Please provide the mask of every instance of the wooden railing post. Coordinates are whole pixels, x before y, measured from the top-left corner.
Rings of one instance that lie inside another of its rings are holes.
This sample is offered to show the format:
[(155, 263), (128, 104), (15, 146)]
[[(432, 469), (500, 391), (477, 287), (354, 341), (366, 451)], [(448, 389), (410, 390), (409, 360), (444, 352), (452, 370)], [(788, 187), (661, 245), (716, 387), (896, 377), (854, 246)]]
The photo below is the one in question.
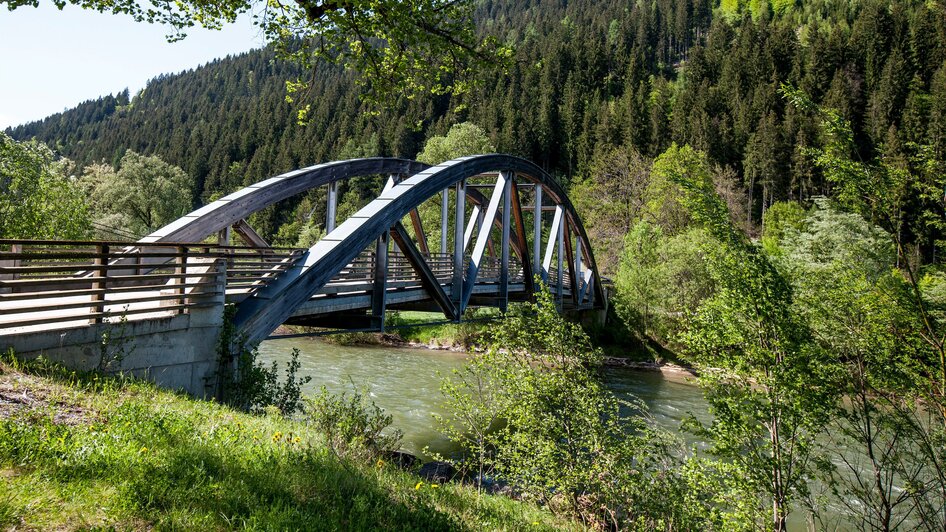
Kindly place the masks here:
[[(0, 268), (15, 268), (21, 265), (21, 259), (10, 259), (8, 260), (0, 260)], [(15, 273), (4, 273), (0, 275), (0, 281), (8, 281), (16, 280), (19, 275)], [(10, 254), (18, 254), (22, 253), (22, 244), (11, 244)], [(0, 288), (0, 293), (7, 293), (12, 291), (12, 288)]]
[(101, 324), (104, 320), (107, 278), (107, 270), (104, 268), (109, 264), (108, 255), (110, 251), (108, 244), (98, 244), (96, 247), (96, 256), (93, 261), (94, 269), (92, 273), (93, 280), (92, 287), (97, 291), (92, 296), (93, 304), (90, 311), (95, 315), (90, 323)]
[(178, 266), (175, 270), (175, 274), (177, 275), (175, 284), (179, 285), (177, 289), (177, 292), (179, 296), (179, 303), (182, 307), (178, 309), (178, 314), (185, 314), (187, 301), (185, 283), (186, 285), (187, 260), (188, 248), (184, 246), (180, 246), (178, 249)]
[[(19, 254), (23, 253), (23, 245), (18, 243), (11, 245), (11, 252)], [(19, 267), (22, 263), (21, 259), (13, 259), (12, 263), (12, 267)], [(16, 280), (19, 276), (16, 272), (11, 275), (11, 280)]]

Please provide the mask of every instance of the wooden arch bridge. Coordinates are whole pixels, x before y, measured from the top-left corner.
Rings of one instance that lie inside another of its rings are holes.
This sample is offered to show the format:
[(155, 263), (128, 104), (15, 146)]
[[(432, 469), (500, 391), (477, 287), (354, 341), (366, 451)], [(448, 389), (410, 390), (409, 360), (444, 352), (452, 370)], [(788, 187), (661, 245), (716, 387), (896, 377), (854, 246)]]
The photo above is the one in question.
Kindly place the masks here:
[[(199, 349), (208, 349), (208, 338), (223, 327), (223, 308), (230, 303), (236, 308), (230, 319), (238, 335), (251, 343), (265, 339), (283, 323), (332, 328), (383, 330), (386, 309), (438, 310), (450, 320), (459, 321), (469, 306), (493, 306), (504, 311), (510, 301), (533, 299), (538, 275), (555, 295), (562, 311), (602, 310), (607, 303), (588, 239), (576, 212), (561, 187), (538, 166), (515, 156), (493, 154), (459, 158), (436, 166), (398, 158), (367, 158), (315, 165), (264, 180), (211, 203), (133, 243), (0, 240), (0, 350), (11, 348), (22, 354), (57, 353), (67, 364), (93, 366), (96, 344), (103, 357), (102, 334), (150, 341), (154, 348), (139, 345), (137, 362), (126, 363), (127, 370), (154, 374), (154, 367), (190, 366), (191, 380), (173, 377), (167, 384), (203, 394), (199, 380), (207, 381), (206, 371), (194, 369)], [(271, 247), (246, 221), (254, 213), (317, 187), (327, 187), (325, 235), (308, 250)], [(384, 175), (388, 180), (375, 199), (337, 225), (338, 184), (354, 177)], [(176, 347), (195, 352), (178, 363), (160, 364), (161, 353)], [(231, 244), (238, 237), (244, 245)]]

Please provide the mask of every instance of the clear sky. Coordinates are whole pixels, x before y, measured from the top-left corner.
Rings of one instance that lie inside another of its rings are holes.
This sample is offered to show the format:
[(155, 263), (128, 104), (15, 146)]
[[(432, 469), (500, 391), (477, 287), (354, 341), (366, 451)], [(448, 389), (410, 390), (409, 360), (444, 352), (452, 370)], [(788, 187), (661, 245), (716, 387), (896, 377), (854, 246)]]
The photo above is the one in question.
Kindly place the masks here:
[(263, 46), (263, 37), (247, 18), (218, 31), (192, 28), (184, 40), (169, 44), (165, 36), (171, 31), (165, 26), (134, 22), (130, 17), (105, 14), (70, 6), (59, 12), (49, 0), (40, 0), (40, 8), (23, 7), (11, 12), (0, 6), (0, 129), (42, 118), (88, 100), (129, 88), (133, 96), (150, 79), (164, 73), (172, 73), (196, 67), (217, 58)]

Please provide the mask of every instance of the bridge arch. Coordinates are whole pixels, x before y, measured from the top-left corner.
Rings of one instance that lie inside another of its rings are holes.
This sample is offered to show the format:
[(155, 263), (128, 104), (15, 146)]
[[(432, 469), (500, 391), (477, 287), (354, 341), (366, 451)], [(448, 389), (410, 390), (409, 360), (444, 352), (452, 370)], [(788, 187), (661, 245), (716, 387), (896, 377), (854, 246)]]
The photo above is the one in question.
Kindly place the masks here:
[[(572, 287), (590, 300), (590, 306), (603, 304), (604, 297), (589, 241), (579, 218), (563, 189), (543, 170), (529, 161), (509, 155), (492, 154), (458, 158), (430, 168), (414, 161), (383, 159), (366, 159), (310, 167), (309, 187), (327, 183), (333, 173), (319, 168), (334, 166), (335, 176), (361, 168), (364, 174), (389, 173), (413, 174), (408, 178), (387, 188), (374, 200), (354, 214), (312, 246), (294, 266), (240, 304), (234, 319), (235, 324), (249, 342), (263, 340), (367, 247), (390, 234), (409, 254), (411, 245), (399, 222), (423, 202), (451, 187), (457, 187), (458, 204), (456, 221), (459, 226), (463, 225), (462, 205), (467, 195), (465, 180), (492, 172), (498, 173), (497, 183), (488, 208), (493, 219), (486, 221), (486, 235), (494, 224), (499, 200), (504, 202), (502, 212), (508, 223), (503, 224), (504, 248), (510, 240), (510, 211), (522, 207), (511, 203), (517, 201), (516, 178), (521, 178), (534, 185), (554, 203), (553, 230), (548, 242), (543, 269), (546, 273), (556, 237), (560, 265), (563, 249), (569, 253), (568, 267), (572, 267), (572, 245), (562, 246), (574, 231), (577, 241), (574, 249), (575, 269), (571, 278)], [(275, 202), (303, 190), (292, 186), (293, 193), (279, 187), (277, 179), (289, 176), (285, 175), (256, 184), (255, 189), (278, 188), (264, 194), (245, 189), (229, 196), (227, 200), (216, 207), (212, 204), (191, 214), (192, 220), (173, 224), (161, 230), (165, 235), (151, 235), (161, 239), (196, 234), (198, 226), (205, 236), (245, 216), (249, 209), (266, 207), (265, 201)], [(482, 250), (479, 237), (471, 260), (467, 265), (463, 247), (458, 248), (453, 286), (448, 297), (438, 283), (433, 297), (448, 306), (454, 304), (452, 314), (457, 318), (471, 295), (458, 288), (463, 284), (465, 272), (470, 287), (475, 280), (477, 256)], [(525, 254), (525, 235), (520, 233), (519, 252)], [(574, 275), (582, 270), (582, 260), (587, 269), (582, 278)], [(255, 195), (254, 200), (242, 200), (248, 195)], [(540, 213), (542, 208), (541, 198), (537, 205)], [(524, 270), (531, 266), (523, 260)]]
[(429, 167), (429, 165), (408, 159), (378, 157), (340, 161), (320, 164), (292, 171), (261, 181), (230, 194), (194, 211), (140, 239), (140, 243), (181, 242), (198, 242), (240, 222), (259, 210), (311, 189), (354, 177), (377, 174), (402, 175), (411, 175)]

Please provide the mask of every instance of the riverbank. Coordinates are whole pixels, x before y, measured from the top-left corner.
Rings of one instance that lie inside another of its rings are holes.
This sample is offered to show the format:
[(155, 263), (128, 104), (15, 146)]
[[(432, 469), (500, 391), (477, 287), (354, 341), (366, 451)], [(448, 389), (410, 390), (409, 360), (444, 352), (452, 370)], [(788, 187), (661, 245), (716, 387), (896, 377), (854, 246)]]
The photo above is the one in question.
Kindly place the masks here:
[[(443, 322), (442, 315), (429, 312), (407, 311), (392, 313), (388, 320), (386, 333), (365, 332), (341, 333), (324, 336), (325, 341), (335, 344), (353, 346), (375, 346), (469, 353), (481, 350), (482, 340), (492, 320), (498, 317), (498, 312), (491, 309), (480, 309), (475, 316), (470, 317), (471, 321), (459, 324)], [(696, 370), (683, 364), (672, 353), (659, 346), (649, 346), (632, 350), (624, 346), (609, 345), (603, 358), (603, 365), (610, 367), (618, 367), (644, 371), (657, 371), (667, 374), (697, 376)], [(276, 333), (289, 335), (300, 332), (297, 328), (284, 326)]]
[(0, 528), (34, 529), (147, 528), (208, 529), (238, 528), (367, 530), (372, 529), (433, 529), (520, 530), (578, 528), (575, 524), (558, 520), (537, 506), (497, 496), (481, 495), (465, 485), (419, 483), (417, 476), (384, 463), (364, 464), (338, 457), (326, 448), (323, 436), (303, 424), (276, 416), (251, 416), (222, 405), (161, 390), (148, 383), (77, 373), (41, 363), (19, 364), (7, 358), (0, 363), (0, 515)]

